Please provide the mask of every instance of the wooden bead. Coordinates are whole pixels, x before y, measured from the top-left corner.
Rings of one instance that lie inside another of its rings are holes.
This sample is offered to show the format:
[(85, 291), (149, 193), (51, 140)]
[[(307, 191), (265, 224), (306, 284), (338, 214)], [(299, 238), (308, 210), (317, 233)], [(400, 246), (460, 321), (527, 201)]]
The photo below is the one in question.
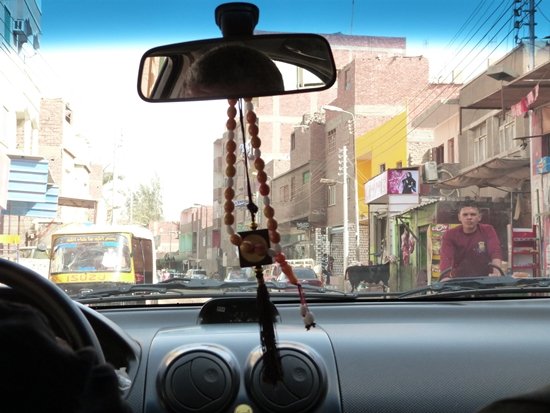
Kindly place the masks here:
[(256, 113), (252, 111), (248, 111), (246, 117), (247, 122), (251, 124), (255, 124), (257, 119)]
[(270, 229), (269, 233), (269, 237), (271, 242), (275, 243), (279, 243), (280, 241), (280, 234), (276, 231), (271, 231)]
[(278, 224), (276, 220), (272, 218), (267, 220), (267, 228), (270, 230), (276, 230), (278, 226)]
[(232, 213), (227, 213), (225, 214), (224, 215), (224, 224), (227, 225), (233, 225), (234, 223), (234, 215), (233, 217)]
[(242, 240), (240, 236), (240, 235), (235, 233), (230, 236), (230, 240), (231, 244), (235, 245), (236, 246), (240, 246), (241, 242), (242, 244)]
[(236, 127), (236, 120), (234, 119), (228, 119), (226, 122), (226, 128), (229, 130), (234, 130)]
[(230, 200), (227, 200), (224, 204), (224, 212), (228, 213), (232, 213), (234, 211), (235, 207), (234, 203)]
[(269, 195), (270, 191), (270, 189), (268, 185), (264, 182), (265, 183), (261, 183), (259, 187), (259, 191), (262, 196), (266, 196)]
[(226, 144), (226, 149), (227, 153), (235, 152), (236, 148), (236, 144), (235, 140), (228, 140)]
[(257, 136), (253, 136), (250, 141), (252, 147), (255, 148), (260, 148), (261, 146), (261, 139)]
[(248, 131), (251, 136), (257, 136), (259, 132), (259, 129), (257, 125), (255, 124), (250, 124), (248, 127)]
[(232, 165), (227, 165), (226, 168), (225, 172), (226, 176), (230, 177), (234, 177), (236, 174), (236, 168)]
[(267, 173), (266, 175), (265, 171), (258, 171), (257, 174), (257, 180), (259, 183), (263, 183), (267, 182)]
[(261, 171), (264, 170), (265, 166), (265, 162), (260, 158), (256, 158), (254, 162), (254, 165), (257, 171)]
[(238, 103), (238, 99), (228, 99), (228, 103), (230, 106), (234, 106)]
[(234, 188), (229, 187), (225, 189), (224, 194), (225, 199), (231, 202), (234, 197), (235, 193), (233, 189)]
[(236, 162), (236, 156), (234, 152), (230, 152), (232, 153), (227, 153), (226, 158), (226, 163), (229, 165), (234, 165)]
[(237, 109), (233, 106), (229, 106), (227, 110), (227, 114), (229, 118), (235, 118), (237, 113)]
[(263, 212), (264, 212), (264, 216), (269, 219), (274, 217), (274, 210), (271, 206), (267, 205), (266, 207), (265, 205)]

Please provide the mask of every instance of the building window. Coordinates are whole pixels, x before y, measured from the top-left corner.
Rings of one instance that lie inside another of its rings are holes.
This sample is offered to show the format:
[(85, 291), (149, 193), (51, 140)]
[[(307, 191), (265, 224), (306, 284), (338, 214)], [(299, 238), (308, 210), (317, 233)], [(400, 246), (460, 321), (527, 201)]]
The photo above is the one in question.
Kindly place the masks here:
[(334, 206), (336, 203), (336, 185), (329, 185), (328, 188), (328, 206)]
[(294, 131), (291, 135), (290, 143), (291, 149), (292, 150), (296, 149), (295, 148), (295, 135)]
[(333, 129), (327, 132), (327, 152), (330, 153), (334, 153), (336, 149), (336, 129)]
[(386, 166), (384, 162), (383, 164), (380, 164), (379, 169), (379, 173), (381, 173), (385, 171), (386, 170)]
[(541, 139), (541, 156), (550, 156), (550, 134), (545, 134)]
[(290, 198), (291, 200), (295, 198), (296, 194), (296, 188), (295, 181), (296, 181), (295, 177), (291, 177), (290, 190)]
[(304, 184), (308, 184), (310, 181), (310, 171), (307, 171), (302, 174), (302, 183)]
[(474, 129), (474, 163), (481, 162), (487, 158), (487, 127), (485, 121), (480, 125)]
[(447, 162), (450, 163), (454, 163), (455, 161), (455, 153), (454, 142), (454, 138), (452, 138), (448, 140), (447, 147)]
[(438, 164), (444, 163), (444, 146), (443, 144), (435, 148), (434, 153), (434, 161)]
[(515, 118), (509, 114), (506, 114), (504, 118), (499, 117), (499, 151), (503, 152), (511, 148), (513, 140), (515, 137)]

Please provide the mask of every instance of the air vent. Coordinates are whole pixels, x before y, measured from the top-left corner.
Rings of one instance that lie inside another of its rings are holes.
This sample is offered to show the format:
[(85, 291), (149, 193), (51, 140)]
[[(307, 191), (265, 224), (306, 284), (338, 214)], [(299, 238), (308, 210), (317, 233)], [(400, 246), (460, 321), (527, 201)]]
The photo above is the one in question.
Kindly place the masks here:
[(297, 348), (290, 348), (280, 347), (279, 352), (281, 359), (283, 374), (282, 382), (273, 385), (262, 380), (264, 368), (263, 357), (259, 357), (250, 370), (247, 379), (248, 390), (254, 402), (270, 413), (294, 413), (311, 411), (326, 395), (326, 375), (323, 364), (318, 358), (307, 352)]
[(174, 357), (159, 373), (159, 395), (172, 410), (178, 412), (211, 413), (224, 411), (234, 399), (239, 385), (239, 380), (229, 356), (225, 354), (224, 350), (217, 347), (211, 351), (204, 351), (205, 345), (199, 349), (187, 349)]

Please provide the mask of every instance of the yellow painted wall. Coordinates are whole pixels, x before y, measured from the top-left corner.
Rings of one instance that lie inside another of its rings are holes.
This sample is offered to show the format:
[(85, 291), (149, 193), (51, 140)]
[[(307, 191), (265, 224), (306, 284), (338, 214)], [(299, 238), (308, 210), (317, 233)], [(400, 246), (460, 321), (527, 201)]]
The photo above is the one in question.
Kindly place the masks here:
[(366, 216), (368, 213), (368, 206), (364, 203), (365, 197), (364, 188), (364, 184), (373, 177), (379, 174), (381, 164), (385, 164), (386, 170), (392, 168), (396, 168), (398, 162), (402, 162), (403, 167), (407, 167), (407, 112), (403, 112), (382, 125), (356, 138), (355, 144), (358, 173), (357, 181), (358, 187), (358, 199), (360, 208), (359, 213)]

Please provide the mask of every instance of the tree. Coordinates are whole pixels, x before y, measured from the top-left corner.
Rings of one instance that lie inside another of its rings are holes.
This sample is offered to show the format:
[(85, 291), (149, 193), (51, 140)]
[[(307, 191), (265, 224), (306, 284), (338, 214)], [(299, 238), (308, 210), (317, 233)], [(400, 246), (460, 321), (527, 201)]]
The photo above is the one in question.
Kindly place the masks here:
[(126, 201), (126, 206), (128, 211), (128, 215), (130, 223), (138, 223), (147, 227), (152, 222), (162, 220), (163, 212), (163, 206), (160, 181), (158, 177), (155, 176), (148, 184), (140, 184), (136, 191), (132, 191)]

